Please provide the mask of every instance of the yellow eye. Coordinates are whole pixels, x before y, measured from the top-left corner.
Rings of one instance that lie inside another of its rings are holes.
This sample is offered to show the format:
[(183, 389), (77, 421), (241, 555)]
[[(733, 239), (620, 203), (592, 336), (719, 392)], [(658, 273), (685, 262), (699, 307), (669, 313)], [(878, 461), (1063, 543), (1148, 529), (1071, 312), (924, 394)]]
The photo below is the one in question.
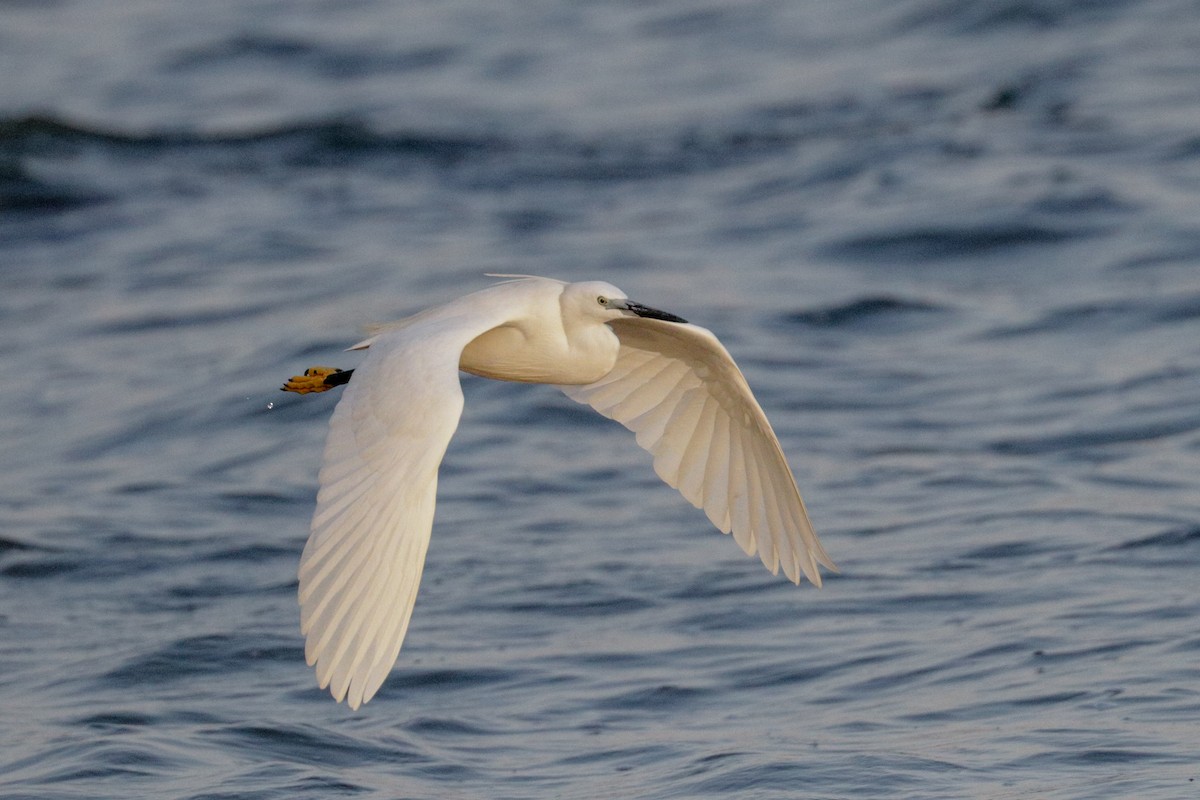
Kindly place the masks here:
[(609, 300), (604, 296), (598, 296), (597, 299), (598, 304), (602, 306), (607, 306)]

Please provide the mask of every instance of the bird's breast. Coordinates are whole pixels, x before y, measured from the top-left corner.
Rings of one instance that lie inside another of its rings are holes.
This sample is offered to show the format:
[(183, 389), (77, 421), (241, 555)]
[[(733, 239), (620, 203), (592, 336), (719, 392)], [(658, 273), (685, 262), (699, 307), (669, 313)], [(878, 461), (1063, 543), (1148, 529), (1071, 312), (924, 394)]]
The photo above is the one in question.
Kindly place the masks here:
[(513, 326), (501, 326), (488, 331), (470, 342), (463, 350), (459, 365), (462, 370), (475, 375), (498, 380), (569, 385), (582, 385), (592, 383), (607, 375), (615, 365), (619, 344), (614, 334), (606, 326), (594, 336), (585, 337), (537, 336)]

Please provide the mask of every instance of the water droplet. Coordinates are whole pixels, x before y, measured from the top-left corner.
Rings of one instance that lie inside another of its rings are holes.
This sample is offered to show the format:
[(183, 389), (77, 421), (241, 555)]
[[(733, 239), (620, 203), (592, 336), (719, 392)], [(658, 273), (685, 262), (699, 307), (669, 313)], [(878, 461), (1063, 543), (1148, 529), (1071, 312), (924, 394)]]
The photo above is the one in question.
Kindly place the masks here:
[(274, 402), (268, 402), (266, 406), (267, 410), (272, 410), (274, 406)]

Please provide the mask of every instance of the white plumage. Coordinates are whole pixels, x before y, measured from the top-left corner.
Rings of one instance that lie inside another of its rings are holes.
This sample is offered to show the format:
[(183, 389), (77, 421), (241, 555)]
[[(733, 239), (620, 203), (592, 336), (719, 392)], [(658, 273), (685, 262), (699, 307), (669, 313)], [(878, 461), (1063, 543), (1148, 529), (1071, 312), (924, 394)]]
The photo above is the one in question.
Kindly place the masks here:
[(634, 430), (639, 445), (653, 454), (656, 473), (700, 509), (749, 554), (758, 553), (766, 567), (798, 583), (802, 574), (819, 587), (818, 564), (836, 569), (816, 537), (775, 434), (733, 359), (710, 331), (628, 300), (620, 290), (602, 281), (570, 284), (544, 278), (518, 277), (378, 329), (355, 349), (369, 348), (333, 413), (319, 477), (317, 506), (299, 570), (301, 616), (308, 664), (315, 665), (319, 684), (355, 709), (375, 694), (395, 662), (410, 619), (426, 555), (434, 513), (438, 468), (464, 407), (458, 370), (496, 379), (557, 384), (567, 395)]

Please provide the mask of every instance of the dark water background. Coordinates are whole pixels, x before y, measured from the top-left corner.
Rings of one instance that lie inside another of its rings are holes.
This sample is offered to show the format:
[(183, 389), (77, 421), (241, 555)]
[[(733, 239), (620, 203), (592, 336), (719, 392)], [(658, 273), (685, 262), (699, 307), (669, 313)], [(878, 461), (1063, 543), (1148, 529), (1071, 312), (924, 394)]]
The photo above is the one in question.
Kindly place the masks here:
[[(958, 0), (510, 2), (8, 0), (0, 5), (0, 789), (4, 798), (784, 798), (1176, 798), (1200, 796), (1200, 11), (1196, 2)], [(739, 359), (789, 452), (818, 530), (843, 572), (819, 591), (772, 577), (657, 479), (628, 434), (549, 389), (466, 380), (467, 412), (447, 458), (425, 581), (399, 665), (378, 697), (357, 714), (331, 702), (303, 663), (293, 577), (313, 502), (320, 445), (335, 397), (296, 398), (275, 391), (282, 378), (316, 362), (350, 367), (360, 328), (485, 285), (485, 271), (602, 279), (715, 330)]]

